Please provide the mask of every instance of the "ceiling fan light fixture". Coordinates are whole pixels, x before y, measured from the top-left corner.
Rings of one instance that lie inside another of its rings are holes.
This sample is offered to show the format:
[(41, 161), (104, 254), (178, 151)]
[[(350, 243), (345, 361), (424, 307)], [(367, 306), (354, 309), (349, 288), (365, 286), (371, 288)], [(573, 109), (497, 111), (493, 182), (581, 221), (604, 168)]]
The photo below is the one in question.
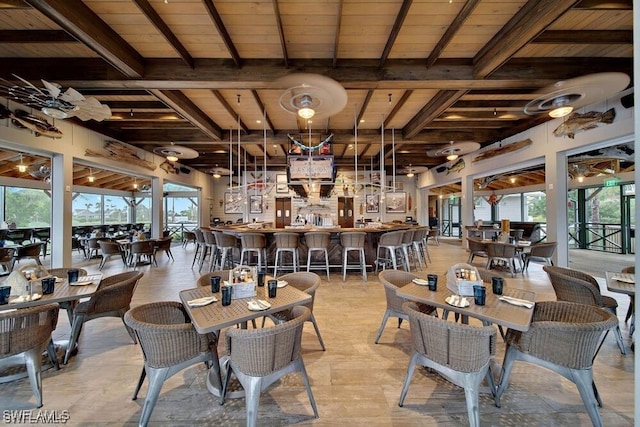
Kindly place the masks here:
[(298, 115), (302, 118), (306, 120), (310, 119), (311, 118), (315, 115), (315, 111), (311, 108), (305, 107), (302, 108), (298, 110)]
[(452, 154), (454, 153), (447, 155), (446, 158), (448, 161), (452, 161), (457, 159), (459, 156), (456, 154)]
[(410, 178), (414, 177), (414, 174), (411, 170), (406, 176)]
[(178, 157), (172, 154), (166, 157), (167, 160), (171, 162), (176, 162), (178, 161)]
[(41, 110), (44, 114), (55, 119), (64, 119), (68, 117), (68, 113), (60, 109), (49, 107), (42, 107)]
[(571, 106), (562, 106), (549, 111), (549, 116), (553, 118), (559, 118), (564, 117), (571, 113), (573, 111), (573, 107)]
[(216, 172), (214, 172), (212, 176), (213, 176), (213, 178), (217, 179), (221, 178), (221, 177), (220, 173)]

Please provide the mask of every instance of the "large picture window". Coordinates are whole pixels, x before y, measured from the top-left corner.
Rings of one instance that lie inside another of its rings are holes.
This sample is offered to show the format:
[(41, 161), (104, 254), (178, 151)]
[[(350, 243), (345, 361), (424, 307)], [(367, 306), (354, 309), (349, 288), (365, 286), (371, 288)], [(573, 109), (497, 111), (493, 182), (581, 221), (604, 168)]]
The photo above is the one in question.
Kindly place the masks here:
[(5, 216), (4, 220), (9, 224), (18, 228), (27, 228), (50, 227), (51, 221), (51, 199), (49, 193), (41, 189), (33, 189), (17, 187), (3, 187), (4, 191), (5, 208), (4, 212)]

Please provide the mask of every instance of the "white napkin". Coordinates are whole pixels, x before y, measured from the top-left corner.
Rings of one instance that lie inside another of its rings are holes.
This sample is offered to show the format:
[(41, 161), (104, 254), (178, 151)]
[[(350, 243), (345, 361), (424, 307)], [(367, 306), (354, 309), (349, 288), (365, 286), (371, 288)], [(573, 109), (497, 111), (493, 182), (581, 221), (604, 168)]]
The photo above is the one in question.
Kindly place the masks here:
[(426, 286), (428, 285), (428, 281), (423, 279), (417, 278), (415, 278), (411, 281), (417, 285)]
[(288, 282), (284, 280), (278, 280), (277, 282), (277, 286), (278, 288), (282, 288), (288, 285)]
[(10, 301), (12, 303), (20, 303), (39, 300), (39, 299), (43, 296), (37, 293), (32, 294), (34, 295), (22, 295)]
[(93, 281), (89, 280), (85, 280), (87, 281), (80, 281), (69, 283), (70, 286), (84, 286), (93, 284)]
[(462, 308), (467, 307), (470, 305), (469, 301), (464, 297), (457, 295), (451, 295), (445, 299), (445, 302), (450, 305)]
[(272, 305), (266, 301), (262, 300), (252, 300), (247, 302), (248, 308), (249, 310), (254, 311), (260, 311), (269, 309)]
[(525, 307), (529, 309), (533, 308), (534, 304), (534, 302), (517, 298), (506, 296), (502, 296), (498, 299), (513, 305)]
[(186, 302), (191, 307), (199, 307), (204, 306), (217, 301), (217, 299), (214, 295), (210, 297), (205, 297), (194, 299)]

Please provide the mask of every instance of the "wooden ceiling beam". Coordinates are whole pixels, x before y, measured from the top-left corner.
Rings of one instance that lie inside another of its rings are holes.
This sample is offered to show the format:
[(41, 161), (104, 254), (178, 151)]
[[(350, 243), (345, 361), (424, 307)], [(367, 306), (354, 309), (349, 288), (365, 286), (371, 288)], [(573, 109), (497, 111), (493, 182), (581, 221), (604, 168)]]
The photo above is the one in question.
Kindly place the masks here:
[(177, 112), (212, 139), (217, 140), (221, 139), (222, 132), (219, 126), (215, 123), (187, 97), (181, 91), (159, 90), (150, 91), (158, 98)]
[[(413, 90), (406, 90), (403, 94), (399, 100), (394, 106), (387, 116), (384, 121), (384, 128), (387, 128), (389, 124), (404, 105), (412, 94), (413, 94)], [(382, 128), (379, 130), (382, 131)]]
[(560, 2), (556, 0), (529, 0), (512, 18), (474, 57), (474, 74), (476, 78), (486, 78), (513, 56), (523, 47), (530, 42), (578, 2), (580, 0), (566, 0)]
[(128, 122), (149, 121), (165, 121), (186, 122), (186, 120), (172, 110), (167, 111), (169, 112), (135, 112), (131, 113), (131, 111), (117, 112), (112, 112), (112, 117), (106, 121), (124, 121)]
[(337, 16), (336, 23), (336, 32), (334, 38), (334, 44), (333, 57), (332, 64), (334, 68), (337, 66), (339, 48), (339, 44), (341, 31), (342, 20), (344, 7), (344, 0), (339, 0)]
[[(368, 89), (367, 93), (363, 102), (363, 105), (361, 106), (356, 118), (356, 125), (358, 126), (362, 119), (373, 95), (374, 91), (373, 89)], [(353, 130), (355, 131), (355, 127)]]
[(264, 120), (266, 120), (266, 123), (269, 129), (270, 130), (275, 133), (275, 127), (272, 122), (266, 110), (266, 108), (259, 95), (257, 91), (258, 90), (251, 90), (252, 95), (255, 101), (258, 105), (261, 112), (263, 112)]
[(476, 8), (480, 1), (481, 0), (467, 0), (463, 7), (448, 27), (444, 34), (435, 46), (426, 61), (426, 67), (428, 68), (434, 65), (439, 58), (442, 52), (458, 32), (459, 30)]
[(80, 0), (24, 0), (30, 5), (56, 23), (75, 38), (97, 53), (112, 66), (129, 78), (141, 78), (144, 74), (144, 61), (141, 55), (132, 47), (114, 30), (108, 25), (86, 5)]
[(395, 21), (388, 38), (380, 58), (379, 61), (379, 67), (383, 67), (386, 62), (395, 42), (405, 20), (409, 10), (412, 4), (413, 0), (403, 0), (403, 2), (396, 17)]
[[(234, 120), (240, 127), (245, 133), (249, 133), (250, 131), (248, 127), (244, 124), (239, 115), (231, 106), (218, 90), (213, 90), (211, 91), (216, 98), (230, 115), (232, 116)], [(239, 98), (237, 102), (240, 102)]]
[(163, 103), (159, 101), (119, 101), (111, 101), (101, 101), (108, 105), (112, 111), (122, 109), (122, 110), (141, 109), (149, 109), (164, 110), (169, 111), (170, 109)]
[(36, 43), (40, 44), (61, 43), (77, 42), (76, 39), (64, 31), (58, 30), (0, 30), (0, 43), (16, 43), (25, 44)]
[(223, 21), (214, 4), (212, 0), (202, 0), (208, 13), (214, 24), (230, 55), (237, 67), (242, 67), (242, 60), (225, 26)]
[(531, 44), (586, 44), (590, 45), (609, 44), (633, 44), (633, 30), (619, 30), (615, 31), (609, 30), (605, 31), (595, 30), (582, 30), (578, 31), (570, 30), (556, 30), (552, 31), (545, 31), (533, 40)]
[(180, 57), (190, 68), (194, 68), (194, 62), (192, 57), (184, 46), (170, 29), (168, 25), (164, 21), (147, 0), (133, 0), (141, 11), (158, 31), (159, 31)]
[(402, 132), (403, 138), (408, 139), (412, 138), (420, 132), (426, 125), (439, 116), (448, 108), (457, 102), (467, 91), (462, 90), (441, 90), (408, 122)]
[(278, 0), (272, 0), (273, 10), (276, 21), (281, 46), (282, 54), (282, 59), (284, 62), (284, 66), (288, 69), (290, 65), (289, 60), (287, 48), (286, 39), (284, 32), (284, 28), (281, 14), (279, 9)]

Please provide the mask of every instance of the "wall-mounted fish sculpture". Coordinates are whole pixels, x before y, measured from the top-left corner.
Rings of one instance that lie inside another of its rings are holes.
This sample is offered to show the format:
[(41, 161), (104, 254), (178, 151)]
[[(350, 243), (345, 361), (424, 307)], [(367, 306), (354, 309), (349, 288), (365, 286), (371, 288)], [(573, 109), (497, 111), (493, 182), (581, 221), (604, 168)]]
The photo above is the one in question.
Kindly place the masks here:
[(458, 172), (465, 168), (466, 164), (463, 158), (459, 158), (454, 164), (447, 168), (447, 175), (451, 173)]
[(17, 127), (24, 129), (28, 129), (34, 132), (35, 136), (44, 136), (55, 139), (62, 138), (63, 134), (59, 129), (49, 123), (44, 119), (33, 115), (24, 110), (17, 109), (13, 112), (3, 106), (0, 106), (0, 119), (10, 118), (12, 123)]
[(596, 128), (604, 124), (610, 124), (614, 121), (615, 115), (615, 109), (613, 107), (604, 113), (593, 111), (582, 114), (576, 113), (571, 114), (561, 125), (556, 128), (553, 132), (556, 137), (566, 136), (573, 139), (575, 135), (575, 133)]

